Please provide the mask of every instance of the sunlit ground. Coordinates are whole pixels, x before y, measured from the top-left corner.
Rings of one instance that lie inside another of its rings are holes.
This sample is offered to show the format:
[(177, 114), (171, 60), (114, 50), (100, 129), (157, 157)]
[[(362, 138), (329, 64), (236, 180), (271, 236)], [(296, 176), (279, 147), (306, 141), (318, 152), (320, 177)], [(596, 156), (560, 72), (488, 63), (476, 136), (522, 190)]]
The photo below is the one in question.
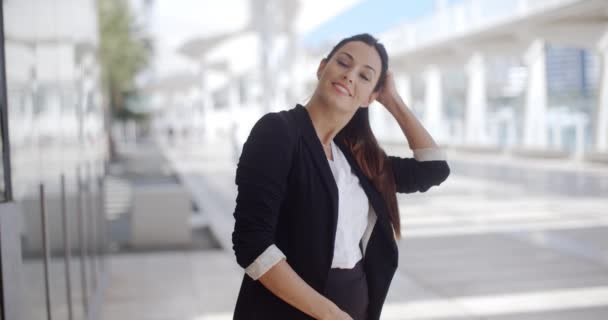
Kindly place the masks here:
[[(580, 189), (602, 189), (608, 186), (608, 168), (588, 165), (573, 167), (568, 164), (547, 160), (513, 159), (507, 156), (469, 154), (448, 150), (453, 172), (447, 181), (423, 194), (399, 195), (405, 237), (400, 242), (400, 265), (391, 287), (383, 312), (384, 319), (604, 319), (608, 313), (608, 211), (608, 201), (605, 197), (581, 194)], [(111, 258), (109, 286), (104, 311), (105, 319), (119, 319), (129, 313), (147, 319), (190, 319), (194, 320), (231, 319), (243, 272), (235, 262), (232, 250), (223, 250), (121, 255)], [(196, 140), (163, 148), (186, 184), (190, 188), (217, 234), (217, 239), (229, 249), (232, 224), (231, 211), (235, 195), (233, 151), (229, 143), (219, 142), (209, 145)], [(502, 177), (499, 181), (482, 168), (488, 164), (509, 172), (518, 172), (517, 177)], [(542, 177), (547, 169), (562, 184), (544, 190)], [(404, 147), (387, 147), (388, 154), (409, 155)], [(474, 164), (478, 169), (473, 173), (468, 173), (467, 164)], [(534, 175), (541, 180), (530, 179)]]

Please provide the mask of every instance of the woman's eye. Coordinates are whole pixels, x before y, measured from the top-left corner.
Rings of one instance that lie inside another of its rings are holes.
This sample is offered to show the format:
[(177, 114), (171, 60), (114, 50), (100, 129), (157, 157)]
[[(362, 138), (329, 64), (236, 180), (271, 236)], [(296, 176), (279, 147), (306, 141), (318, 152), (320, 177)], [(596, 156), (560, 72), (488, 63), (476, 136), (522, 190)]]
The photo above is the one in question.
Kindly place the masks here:
[(369, 81), (369, 77), (368, 77), (365, 75), (361, 74), (360, 76), (362, 76), (360, 77), (367, 81)]
[(347, 67), (347, 64), (341, 61), (338, 61), (338, 63), (340, 66)]

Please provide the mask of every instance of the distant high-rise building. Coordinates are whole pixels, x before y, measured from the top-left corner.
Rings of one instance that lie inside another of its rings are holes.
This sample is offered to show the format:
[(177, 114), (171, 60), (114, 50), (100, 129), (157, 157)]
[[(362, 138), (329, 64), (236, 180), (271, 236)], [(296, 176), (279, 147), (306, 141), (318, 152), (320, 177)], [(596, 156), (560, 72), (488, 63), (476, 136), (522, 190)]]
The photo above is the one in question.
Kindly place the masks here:
[(549, 95), (554, 95), (587, 96), (591, 94), (596, 90), (599, 77), (597, 59), (593, 53), (586, 49), (574, 48), (555, 47), (549, 46), (546, 52), (546, 64), (548, 91)]

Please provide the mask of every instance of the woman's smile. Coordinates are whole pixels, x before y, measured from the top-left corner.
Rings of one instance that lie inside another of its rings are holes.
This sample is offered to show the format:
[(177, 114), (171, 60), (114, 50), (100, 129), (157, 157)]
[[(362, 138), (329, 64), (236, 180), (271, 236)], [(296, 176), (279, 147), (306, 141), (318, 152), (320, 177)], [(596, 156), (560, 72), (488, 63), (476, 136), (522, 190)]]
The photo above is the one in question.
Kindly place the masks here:
[(332, 82), (332, 86), (340, 93), (347, 96), (352, 96), (349, 89), (344, 85), (340, 83), (336, 82)]

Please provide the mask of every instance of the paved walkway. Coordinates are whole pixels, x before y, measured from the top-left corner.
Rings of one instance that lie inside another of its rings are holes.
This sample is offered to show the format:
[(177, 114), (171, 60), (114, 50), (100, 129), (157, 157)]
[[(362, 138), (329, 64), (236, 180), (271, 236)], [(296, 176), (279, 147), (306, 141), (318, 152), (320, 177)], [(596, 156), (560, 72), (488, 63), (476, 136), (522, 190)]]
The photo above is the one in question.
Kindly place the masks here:
[[(405, 238), (400, 241), (400, 266), (391, 287), (382, 319), (608, 319), (608, 199), (597, 191), (608, 187), (608, 169), (600, 166), (569, 166), (550, 160), (505, 159), (499, 156), (447, 153), (454, 163), (451, 177), (440, 187), (423, 194), (399, 195)], [(116, 256), (110, 259), (111, 274), (105, 313), (107, 319), (121, 319), (118, 314), (129, 315), (128, 319), (231, 319), (231, 313), (242, 275), (230, 248), (230, 236), (233, 225), (232, 211), (236, 192), (234, 181), (234, 163), (231, 149), (226, 144), (205, 145), (193, 143), (165, 149), (167, 156), (194, 197), (225, 250), (206, 252), (161, 253), (132, 256)], [(408, 151), (402, 148), (389, 148), (388, 153), (408, 156)], [(553, 183), (538, 183), (537, 176), (551, 177)]]

